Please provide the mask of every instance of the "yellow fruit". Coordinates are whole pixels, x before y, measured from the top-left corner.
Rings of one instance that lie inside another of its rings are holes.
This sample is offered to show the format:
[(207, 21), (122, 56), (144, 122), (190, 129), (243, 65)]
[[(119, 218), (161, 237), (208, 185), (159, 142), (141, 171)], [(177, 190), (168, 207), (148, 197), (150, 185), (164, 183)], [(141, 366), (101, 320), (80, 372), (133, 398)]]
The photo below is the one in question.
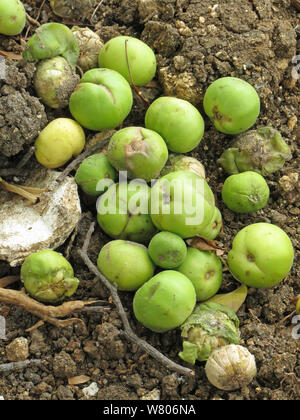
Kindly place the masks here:
[(48, 168), (57, 168), (62, 166), (74, 156), (79, 155), (85, 146), (85, 133), (81, 126), (74, 120), (67, 118), (58, 118), (49, 123), (41, 132), (36, 141), (35, 146), (36, 149), (35, 154), (37, 159), (40, 164)]

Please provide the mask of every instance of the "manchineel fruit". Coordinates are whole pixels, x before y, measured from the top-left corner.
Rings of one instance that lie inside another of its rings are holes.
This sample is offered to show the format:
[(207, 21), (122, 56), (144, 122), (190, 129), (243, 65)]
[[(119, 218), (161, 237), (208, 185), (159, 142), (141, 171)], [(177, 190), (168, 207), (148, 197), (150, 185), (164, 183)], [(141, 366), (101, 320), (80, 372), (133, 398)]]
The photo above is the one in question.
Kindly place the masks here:
[(180, 273), (172, 270), (165, 270), (156, 275), (146, 282), (143, 286), (139, 288), (135, 294), (133, 304), (133, 308), (135, 316), (139, 322), (152, 331), (162, 333), (178, 327), (191, 315), (196, 303), (196, 295), (194, 287), (192, 283), (187, 277)]

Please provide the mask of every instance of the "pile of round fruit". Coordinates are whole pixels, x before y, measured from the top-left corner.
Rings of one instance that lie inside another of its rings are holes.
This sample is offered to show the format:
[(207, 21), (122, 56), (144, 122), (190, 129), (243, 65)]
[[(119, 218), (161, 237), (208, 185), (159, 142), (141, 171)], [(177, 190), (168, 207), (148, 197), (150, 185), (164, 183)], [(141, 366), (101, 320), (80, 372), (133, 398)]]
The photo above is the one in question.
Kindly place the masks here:
[[(204, 302), (216, 295), (222, 284), (222, 261), (213, 251), (204, 251), (187, 246), (184, 240), (196, 236), (213, 241), (222, 229), (222, 216), (215, 204), (214, 194), (205, 179), (205, 169), (198, 160), (184, 155), (198, 147), (204, 134), (204, 121), (198, 109), (188, 102), (174, 97), (159, 97), (149, 107), (145, 115), (145, 127), (128, 127), (120, 129), (111, 137), (107, 150), (90, 156), (82, 162), (74, 178), (85, 194), (97, 198), (97, 220), (102, 230), (113, 239), (100, 250), (98, 267), (102, 274), (120, 290), (134, 292), (133, 309), (137, 320), (152, 331), (161, 333), (184, 325), (183, 334), (192, 317), (200, 316), (198, 302)], [(152, 80), (156, 72), (156, 60), (154, 52), (142, 41), (128, 36), (119, 36), (102, 45), (101, 40), (90, 30), (71, 29), (59, 23), (48, 23), (39, 27), (26, 46), (23, 55), (26, 60), (38, 61), (34, 84), (38, 95), (44, 103), (53, 108), (61, 108), (65, 106), (61, 96), (74, 75), (77, 63), (85, 72), (68, 97), (69, 109), (74, 119), (60, 118), (52, 121), (40, 134), (35, 144), (37, 160), (47, 168), (58, 168), (82, 151), (85, 145), (85, 130), (100, 131), (118, 128), (130, 113), (133, 103), (132, 87), (143, 86)], [(218, 131), (235, 137), (230, 148), (224, 151), (219, 162), (229, 175), (223, 186), (222, 197), (225, 204), (232, 212), (249, 213), (257, 211), (267, 205), (270, 192), (264, 176), (281, 168), (290, 156), (290, 151), (279, 132), (269, 127), (248, 131), (255, 123), (260, 113), (260, 99), (254, 87), (240, 78), (224, 77), (211, 84), (206, 91), (203, 103), (204, 110)], [(235, 238), (228, 256), (228, 268), (236, 280), (250, 287), (265, 288), (274, 286), (283, 280), (292, 267), (294, 253), (292, 243), (284, 231), (273, 224), (257, 223), (243, 228)], [(38, 299), (48, 302), (58, 301), (74, 293), (78, 284), (71, 267), (59, 254), (47, 250), (34, 254), (27, 258), (22, 268), (22, 278), (28, 292)], [(237, 326), (236, 314), (223, 310), (223, 318)], [(194, 349), (195, 337), (189, 336), (190, 349)], [(222, 340), (219, 345), (229, 344), (236, 341)], [(209, 355), (202, 353), (200, 360), (207, 360)], [(213, 309), (202, 306), (206, 313)]]

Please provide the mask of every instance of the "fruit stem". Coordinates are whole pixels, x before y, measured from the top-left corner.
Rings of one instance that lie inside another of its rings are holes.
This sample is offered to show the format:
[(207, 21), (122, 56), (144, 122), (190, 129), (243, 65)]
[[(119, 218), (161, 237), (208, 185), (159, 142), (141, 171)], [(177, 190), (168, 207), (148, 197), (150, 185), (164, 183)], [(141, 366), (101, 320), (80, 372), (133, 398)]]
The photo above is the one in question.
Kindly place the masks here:
[(27, 199), (31, 204), (35, 204), (38, 200), (41, 194), (46, 191), (46, 189), (42, 189), (30, 187), (20, 186), (10, 184), (5, 181), (0, 177), (0, 188), (1, 188), (5, 190), (19, 195)]

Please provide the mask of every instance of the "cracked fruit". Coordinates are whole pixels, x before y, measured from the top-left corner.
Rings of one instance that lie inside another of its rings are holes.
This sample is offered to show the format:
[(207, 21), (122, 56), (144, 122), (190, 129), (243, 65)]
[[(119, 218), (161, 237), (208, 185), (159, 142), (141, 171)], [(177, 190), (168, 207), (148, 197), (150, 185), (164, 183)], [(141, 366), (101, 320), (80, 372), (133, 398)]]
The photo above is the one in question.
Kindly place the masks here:
[(153, 276), (155, 267), (149, 256), (147, 248), (143, 245), (125, 240), (115, 240), (106, 244), (100, 251), (97, 262), (99, 270), (112, 284), (116, 284), (119, 290), (124, 291), (135, 291)]
[(239, 213), (251, 213), (259, 210), (266, 206), (270, 195), (270, 191), (267, 183), (263, 176), (255, 172), (249, 171), (238, 174), (232, 175), (226, 179), (222, 189), (222, 198), (227, 207), (234, 212)]
[(223, 77), (218, 79), (209, 86), (205, 94), (203, 103), (205, 112), (219, 131), (226, 134), (236, 134), (243, 133), (255, 124), (260, 112), (260, 99), (255, 89), (247, 82), (241, 79), (233, 77)]
[(139, 322), (152, 331), (162, 333), (178, 327), (189, 317), (193, 310), (196, 302), (196, 296), (194, 287), (190, 280), (182, 274), (176, 271), (170, 270), (165, 270), (156, 275), (146, 282), (136, 293), (134, 297), (133, 306), (135, 316)]
[(123, 239), (143, 243), (148, 242), (157, 231), (151, 220), (150, 214), (150, 204), (149, 200), (150, 194), (150, 187), (145, 183), (141, 183), (137, 180), (133, 180), (129, 184), (122, 182), (113, 185), (98, 199), (97, 206), (97, 216), (98, 224), (106, 234), (115, 239)]
[(139, 127), (128, 127), (120, 130), (112, 136), (108, 148), (108, 158), (112, 166), (119, 171), (127, 171), (128, 177), (132, 179), (134, 178), (143, 179), (149, 182), (159, 176), (160, 172), (166, 163), (168, 158), (168, 150), (166, 144), (159, 134), (151, 130)]
[(87, 71), (83, 76), (75, 91), (70, 98), (69, 106), (72, 116), (84, 127), (94, 131), (100, 131), (114, 128), (120, 125), (128, 115), (132, 107), (133, 99), (131, 88), (128, 82), (116, 71), (104, 68), (100, 69), (98, 68)]
[(69, 262), (60, 254), (52, 250), (44, 250), (32, 254), (26, 258), (21, 268), (21, 279), (27, 292), (34, 298), (40, 301), (51, 303), (55, 303), (73, 295), (76, 291), (79, 284), (79, 279), (75, 278), (73, 269)]
[(48, 168), (57, 168), (62, 166), (74, 156), (79, 155), (85, 146), (85, 134), (81, 126), (74, 120), (67, 118), (59, 118), (52, 121), (42, 130), (37, 139), (35, 145), (35, 154), (37, 159), (40, 164)]
[(170, 151), (177, 153), (186, 153), (191, 151), (197, 147), (202, 139), (204, 132), (204, 121), (198, 110), (190, 103), (184, 100), (173, 97), (160, 97), (153, 102), (148, 109), (145, 118), (145, 124), (146, 128), (153, 130), (161, 135), (165, 141)]
[(232, 248), (228, 255), (228, 266), (233, 276), (240, 282), (245, 284), (250, 287), (259, 288), (267, 288), (275, 286), (283, 280), (289, 272), (293, 264), (294, 252), (290, 238), (282, 229), (275, 225), (266, 223), (256, 223), (248, 226), (241, 230), (236, 236), (233, 241)]

